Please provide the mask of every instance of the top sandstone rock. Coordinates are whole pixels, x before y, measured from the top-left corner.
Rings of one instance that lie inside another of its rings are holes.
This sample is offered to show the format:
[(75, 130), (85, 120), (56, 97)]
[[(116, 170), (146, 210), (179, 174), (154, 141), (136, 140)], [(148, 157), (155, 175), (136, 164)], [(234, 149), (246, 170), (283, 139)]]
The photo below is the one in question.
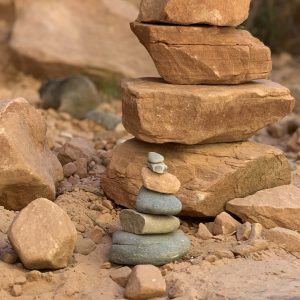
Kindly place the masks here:
[(207, 24), (219, 26), (237, 26), (239, 25), (248, 18), (250, 4), (251, 0), (205, 0), (201, 1), (197, 0), (141, 0), (140, 13), (138, 19), (141, 22), (156, 22), (176, 24), (180, 25), (203, 24)]

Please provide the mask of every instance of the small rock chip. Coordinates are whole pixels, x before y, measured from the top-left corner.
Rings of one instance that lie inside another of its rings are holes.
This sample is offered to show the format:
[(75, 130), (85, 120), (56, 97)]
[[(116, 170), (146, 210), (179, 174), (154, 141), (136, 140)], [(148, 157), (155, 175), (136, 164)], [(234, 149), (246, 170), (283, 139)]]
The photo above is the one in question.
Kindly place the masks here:
[(63, 166), (63, 172), (65, 177), (69, 177), (74, 174), (77, 170), (77, 169), (76, 165), (72, 162), (68, 163)]
[(101, 243), (103, 237), (105, 233), (103, 229), (97, 226), (95, 228), (88, 233), (86, 237), (90, 238), (95, 244), (97, 244)]
[(268, 242), (264, 240), (258, 240), (250, 241), (251, 240), (244, 242), (243, 243), (239, 245), (234, 247), (232, 251), (234, 254), (243, 256), (256, 252), (268, 249)]
[(136, 208), (139, 212), (144, 213), (162, 215), (176, 215), (180, 213), (182, 209), (182, 205), (179, 199), (173, 195), (164, 194), (156, 192), (151, 191), (143, 187), (140, 190), (136, 200)]
[(234, 255), (232, 251), (228, 250), (217, 250), (214, 252), (214, 256), (215, 255), (220, 258), (222, 259), (223, 258), (233, 259), (234, 257)]
[(249, 238), (251, 240), (261, 239), (261, 235), (262, 233), (263, 227), (262, 225), (258, 223), (255, 223), (251, 225), (251, 232)]
[(156, 173), (161, 174), (165, 173), (168, 169), (167, 165), (164, 163), (159, 163), (155, 164), (151, 163), (148, 163), (147, 165), (149, 169)]
[(112, 222), (112, 215), (109, 213), (104, 213), (102, 214), (101, 214), (97, 217), (95, 221), (100, 227), (104, 227), (108, 224), (111, 224)]
[(251, 224), (252, 223), (246, 222), (245, 223), (238, 226), (237, 229), (236, 236), (238, 241), (244, 241), (248, 240), (251, 232)]
[(8, 264), (15, 264), (17, 262), (18, 258), (17, 254), (15, 253), (13, 249), (5, 249), (4, 252), (1, 253), (0, 257), (1, 261), (2, 261)]
[(121, 211), (120, 216), (121, 225), (124, 231), (136, 234), (158, 234), (167, 233), (175, 231), (180, 227), (180, 223), (179, 219), (173, 216), (163, 216), (157, 215), (143, 214), (130, 209), (126, 209)]
[(23, 291), (22, 286), (17, 284), (14, 284), (11, 291), (11, 295), (15, 297), (18, 297), (22, 295)]
[(40, 280), (42, 277), (42, 273), (40, 271), (34, 270), (32, 271), (31, 271), (27, 274), (26, 279), (27, 277), (27, 281), (31, 282)]
[(181, 185), (180, 182), (177, 177), (169, 173), (159, 174), (154, 173), (148, 168), (144, 167), (142, 170), (142, 179), (144, 187), (150, 190), (157, 192), (168, 194), (176, 194), (179, 190)]
[(231, 234), (237, 230), (237, 228), (240, 224), (239, 222), (235, 220), (232, 216), (225, 212), (223, 212), (217, 216), (214, 222), (213, 229), (213, 234), (215, 235), (219, 235), (224, 234), (222, 235)]
[(125, 266), (117, 269), (112, 270), (110, 274), (111, 279), (118, 284), (124, 288), (125, 288), (128, 282), (129, 277), (132, 271), (129, 267)]
[(164, 161), (164, 157), (160, 154), (155, 152), (149, 152), (148, 155), (148, 162), (152, 164), (156, 164), (165, 162)]
[(101, 265), (101, 269), (111, 269), (111, 263), (109, 262), (105, 262)]
[(96, 245), (93, 240), (92, 240), (88, 238), (83, 238), (80, 236), (79, 236), (76, 243), (74, 252), (77, 253), (84, 255), (87, 255), (90, 254), (94, 249), (95, 251)]
[(14, 284), (17, 284), (22, 285), (26, 283), (27, 281), (26, 277), (22, 275), (19, 276), (14, 279)]
[(88, 162), (86, 158), (80, 158), (73, 163), (76, 165), (76, 170), (77, 168), (76, 174), (81, 178), (86, 178), (88, 176), (87, 165), (88, 167)]
[(267, 240), (275, 243), (278, 244), (282, 247), (288, 251), (295, 252), (300, 252), (300, 235), (298, 232), (283, 228), (279, 227), (276, 227), (271, 229), (264, 232), (264, 236)]
[(134, 267), (128, 281), (125, 291), (125, 296), (130, 299), (139, 300), (148, 299), (150, 298), (163, 296), (166, 292), (166, 282), (158, 268), (151, 265), (141, 265)]
[(200, 223), (198, 229), (198, 230), (196, 234), (197, 237), (203, 239), (201, 240), (206, 240), (211, 239), (213, 235), (211, 233), (208, 229), (207, 226), (202, 223)]

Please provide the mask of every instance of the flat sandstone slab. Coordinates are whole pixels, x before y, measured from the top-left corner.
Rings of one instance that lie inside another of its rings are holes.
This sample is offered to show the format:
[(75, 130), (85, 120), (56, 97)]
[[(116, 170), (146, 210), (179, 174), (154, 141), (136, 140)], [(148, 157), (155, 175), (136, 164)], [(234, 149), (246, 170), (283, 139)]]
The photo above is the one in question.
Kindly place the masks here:
[(169, 167), (170, 173), (174, 174), (181, 181), (181, 187), (177, 195), (183, 205), (183, 215), (194, 216), (216, 216), (224, 210), (226, 202), (235, 198), (245, 197), (260, 190), (290, 183), (291, 175), (287, 161), (282, 151), (270, 146), (248, 142), (188, 146), (175, 144), (165, 144), (161, 145), (145, 143), (132, 139), (114, 148), (111, 161), (106, 172), (101, 179), (101, 185), (107, 196), (124, 206), (130, 208), (135, 207), (136, 196), (142, 184), (141, 170), (145, 163), (145, 158), (150, 151), (161, 153)]
[(143, 78), (125, 80), (122, 85), (123, 95), (123, 124), (128, 131), (140, 140), (153, 143), (159, 143), (174, 142), (184, 144), (195, 144), (206, 143), (229, 142), (245, 140), (252, 136), (256, 131), (268, 125), (278, 121), (292, 111), (294, 104), (294, 100), (287, 88), (267, 80), (254, 81), (243, 85), (222, 86), (192, 85), (194, 86), (171, 85), (158, 78)]
[(156, 22), (182, 25), (201, 24), (207, 24), (219, 26), (238, 26), (246, 20), (249, 14), (249, 9), (251, 0), (172, 0), (141, 0), (140, 13), (138, 19), (141, 22), (150, 22), (154, 23)]
[(147, 24), (132, 22), (131, 28), (138, 38), (148, 51), (154, 61), (158, 71), (162, 78), (170, 83), (179, 84), (237, 84), (248, 81), (267, 78), (272, 68), (271, 55), (270, 49), (247, 31), (236, 29), (232, 27), (185, 26), (171, 26)]

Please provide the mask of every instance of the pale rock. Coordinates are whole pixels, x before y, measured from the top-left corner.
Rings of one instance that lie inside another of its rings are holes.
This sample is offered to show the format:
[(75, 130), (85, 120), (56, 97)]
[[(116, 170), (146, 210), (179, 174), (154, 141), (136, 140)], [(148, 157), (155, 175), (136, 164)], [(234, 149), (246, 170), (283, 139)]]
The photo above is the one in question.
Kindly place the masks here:
[(252, 253), (268, 249), (268, 242), (264, 240), (261, 239), (261, 240), (248, 241), (244, 242), (241, 244), (234, 247), (232, 251), (234, 254), (244, 256), (248, 255)]
[(240, 224), (240, 223), (227, 213), (225, 212), (223, 212), (217, 216), (214, 222), (213, 229), (213, 234), (216, 235), (222, 235), (231, 234), (235, 232)]
[(125, 291), (125, 296), (130, 299), (136, 300), (140, 300), (163, 296), (166, 292), (166, 283), (160, 271), (157, 267), (150, 265), (139, 265), (134, 267), (128, 281)]
[(124, 288), (125, 288), (128, 282), (129, 277), (132, 271), (129, 267), (125, 266), (125, 267), (118, 268), (111, 271), (110, 276), (112, 280)]
[(198, 227), (198, 230), (196, 234), (197, 237), (203, 240), (207, 240), (211, 239), (213, 235), (211, 233), (208, 229), (207, 226), (206, 226), (202, 223), (200, 223)]
[(147, 165), (150, 170), (158, 174), (162, 174), (166, 172), (168, 170), (168, 166), (164, 163), (148, 163)]
[(142, 170), (142, 176), (143, 186), (148, 189), (154, 191), (167, 194), (175, 194), (179, 191), (180, 187), (180, 182), (177, 177), (169, 173), (157, 174), (153, 172), (149, 169), (149, 168), (145, 167)]
[(182, 215), (195, 216), (216, 216), (224, 210), (226, 202), (234, 198), (245, 197), (254, 193), (259, 190), (290, 183), (291, 177), (288, 162), (282, 151), (270, 146), (249, 142), (201, 145), (187, 146), (175, 144), (167, 144), (161, 145), (145, 143), (132, 139), (114, 148), (112, 158), (106, 172), (101, 178), (101, 186), (108, 197), (117, 203), (128, 208), (135, 207), (136, 198), (142, 184), (141, 170), (145, 162), (145, 158), (149, 152), (158, 152), (168, 157), (170, 172), (176, 176), (181, 183), (181, 189), (176, 195), (181, 201), (183, 205)]
[(251, 230), (249, 238), (249, 240), (252, 240), (261, 239), (261, 238), (263, 227), (262, 225), (258, 223), (255, 223), (251, 225)]
[(138, 38), (148, 51), (154, 62), (161, 77), (166, 81), (173, 84), (237, 84), (253, 80), (267, 78), (272, 68), (271, 53), (270, 49), (247, 31), (230, 27), (200, 26), (175, 26), (148, 24), (133, 22), (131, 28)]
[(236, 236), (238, 241), (244, 241), (248, 240), (251, 232), (251, 223), (247, 222), (243, 223), (245, 224), (240, 224), (237, 228), (236, 232)]
[(52, 202), (43, 198), (35, 200), (22, 210), (13, 222), (8, 235), (10, 242), (22, 262), (27, 269), (58, 269), (66, 267), (74, 249), (77, 237), (77, 233), (74, 225), (65, 211)]
[(75, 246), (74, 252), (77, 253), (84, 255), (88, 255), (89, 254), (93, 251), (95, 250), (96, 246), (95, 242), (92, 239), (88, 238), (82, 238), (80, 235), (77, 239)]
[(300, 211), (300, 204), (299, 200), (300, 196), (300, 189), (293, 185), (284, 185), (277, 187), (259, 191), (253, 195), (248, 196), (244, 198), (239, 198), (229, 201), (226, 206), (226, 210), (236, 215), (244, 221), (255, 222), (260, 223), (263, 227), (268, 228), (281, 227), (293, 230), (300, 230), (300, 221), (299, 217)]
[(148, 162), (153, 164), (162, 163), (164, 162), (164, 158), (161, 154), (154, 152), (149, 152), (148, 155)]
[(47, 143), (46, 131), (47, 131), (46, 123), (40, 112), (33, 107), (24, 98), (16, 98), (18, 99), (0, 101), (0, 142), (1, 154), (0, 163), (1, 167), (0, 174), (0, 205), (11, 210), (19, 210), (23, 208), (33, 200), (40, 197), (46, 197), (52, 200), (55, 200), (56, 191), (55, 186), (57, 182), (63, 179), (62, 167), (56, 157), (50, 150)]
[(15, 297), (18, 297), (22, 295), (23, 291), (23, 289), (21, 285), (15, 284), (12, 287), (11, 291), (11, 295)]
[(217, 85), (212, 86), (204, 85), (171, 85), (158, 78), (144, 78), (140, 79), (129, 79), (122, 82), (123, 97), (123, 122), (125, 129), (138, 139), (148, 142), (161, 144), (169, 142), (185, 144), (202, 144), (222, 142), (229, 142), (245, 140), (254, 135), (256, 131), (270, 124), (275, 123), (291, 112), (295, 102), (288, 89), (276, 83), (266, 80), (260, 80), (240, 85), (225, 86)]

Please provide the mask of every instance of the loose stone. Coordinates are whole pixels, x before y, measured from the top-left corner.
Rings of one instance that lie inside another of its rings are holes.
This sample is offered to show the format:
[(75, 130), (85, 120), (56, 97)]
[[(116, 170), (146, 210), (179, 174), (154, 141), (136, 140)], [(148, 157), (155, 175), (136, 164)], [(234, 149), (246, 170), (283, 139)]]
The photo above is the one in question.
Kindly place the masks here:
[(156, 173), (161, 174), (162, 174), (168, 170), (168, 168), (166, 164), (162, 163), (152, 164), (154, 163), (149, 163), (147, 164), (149, 168), (149, 169)]
[(110, 274), (111, 279), (118, 284), (124, 288), (125, 288), (128, 282), (129, 277), (132, 271), (129, 267), (125, 266), (117, 269), (112, 270)]
[(154, 164), (162, 163), (164, 162), (164, 158), (161, 154), (154, 152), (149, 152), (148, 155), (148, 162)]
[(245, 223), (238, 226), (237, 229), (236, 236), (238, 241), (244, 241), (248, 240), (251, 232), (251, 224), (252, 223), (246, 222)]

